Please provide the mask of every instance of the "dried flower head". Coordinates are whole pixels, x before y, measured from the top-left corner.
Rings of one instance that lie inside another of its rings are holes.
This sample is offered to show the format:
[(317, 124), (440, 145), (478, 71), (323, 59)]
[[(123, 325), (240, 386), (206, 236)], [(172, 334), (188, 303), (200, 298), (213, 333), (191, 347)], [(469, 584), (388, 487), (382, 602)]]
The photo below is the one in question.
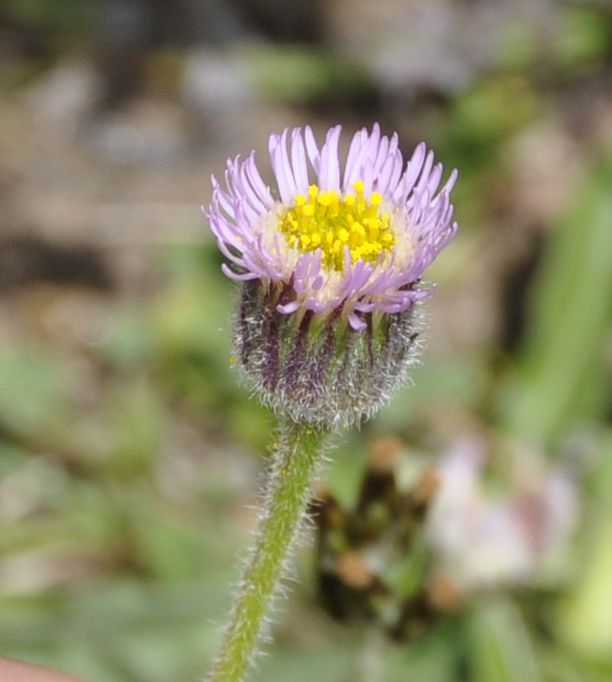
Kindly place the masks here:
[(269, 149), (278, 190), (272, 190), (262, 181), (253, 155), (228, 161), (224, 189), (213, 176), (213, 197), (206, 214), (221, 251), (230, 263), (221, 266), (228, 277), (243, 282), (241, 302), (236, 321), (235, 347), (241, 367), (263, 400), (297, 420), (329, 425), (357, 423), (374, 413), (403, 379), (412, 358), (418, 327), (415, 316), (417, 302), (433, 290), (420, 284), (422, 273), (457, 231), (449, 196), (456, 179), (455, 170), (441, 190), (442, 167), (421, 143), (405, 165), (396, 134), (389, 138), (375, 125), (370, 133), (364, 128), (353, 136), (343, 172), (338, 155), (341, 126), (331, 127), (320, 150), (309, 127), (270, 136)]

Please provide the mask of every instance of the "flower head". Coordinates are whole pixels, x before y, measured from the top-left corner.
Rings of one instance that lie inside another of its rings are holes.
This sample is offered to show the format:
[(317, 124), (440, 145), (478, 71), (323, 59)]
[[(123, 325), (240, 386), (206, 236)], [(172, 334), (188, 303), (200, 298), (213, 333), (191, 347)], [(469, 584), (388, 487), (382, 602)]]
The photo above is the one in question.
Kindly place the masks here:
[[(340, 125), (330, 129), (320, 149), (309, 126), (270, 136), (269, 149), (277, 187), (272, 189), (263, 182), (253, 155), (228, 161), (224, 187), (213, 177), (213, 197), (206, 214), (221, 251), (228, 261), (221, 269), (229, 278), (244, 282), (241, 306), (237, 319), (236, 344), (242, 366), (267, 401), (288, 410), (297, 418), (312, 421), (328, 421), (321, 411), (331, 398), (338, 419), (351, 422), (373, 412), (387, 397), (389, 385), (401, 380), (415, 337), (415, 304), (433, 290), (420, 284), (422, 273), (457, 231), (449, 196), (457, 175), (454, 170), (441, 189), (442, 167), (422, 142), (405, 164), (397, 135), (385, 137), (376, 123), (370, 132), (363, 128), (353, 136), (343, 170), (339, 158)], [(337, 373), (357, 381), (359, 374), (366, 388), (344, 385)], [(372, 383), (363, 378), (363, 370), (378, 378)], [(350, 388), (357, 397), (337, 397)]]
[(257, 169), (253, 153), (244, 162), (237, 157), (227, 165), (225, 190), (213, 177), (213, 197), (208, 212), (210, 226), (231, 266), (223, 265), (224, 274), (235, 280), (259, 279), (266, 282), (290, 285), (290, 300), (277, 305), (278, 313), (287, 314), (308, 310), (318, 314), (340, 310), (355, 330), (367, 328), (362, 314), (377, 311), (395, 313), (408, 309), (413, 301), (432, 291), (413, 287), (428, 266), (456, 232), (457, 223), (452, 222), (453, 208), (448, 197), (457, 177), (455, 170), (441, 190), (442, 164), (434, 165), (434, 155), (421, 142), (405, 165), (396, 134), (388, 139), (376, 124), (370, 133), (365, 128), (353, 135), (343, 172), (338, 153), (341, 126), (331, 127), (320, 150), (309, 127), (270, 136), (269, 149), (278, 190), (273, 192), (265, 185)]

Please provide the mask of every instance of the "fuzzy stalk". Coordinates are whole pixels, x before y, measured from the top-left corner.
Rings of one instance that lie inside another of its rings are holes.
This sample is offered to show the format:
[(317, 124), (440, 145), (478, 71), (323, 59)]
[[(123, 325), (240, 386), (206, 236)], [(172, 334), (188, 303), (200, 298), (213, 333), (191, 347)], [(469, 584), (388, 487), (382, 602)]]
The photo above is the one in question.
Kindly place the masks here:
[(280, 424), (278, 441), (275, 445), (271, 470), (264, 505), (259, 517), (259, 525), (251, 554), (242, 579), (226, 631), (225, 638), (211, 674), (208, 682), (238, 682), (243, 681), (255, 657), (271, 604), (286, 568), (290, 551), (302, 524), (310, 492), (310, 486), (318, 463), (321, 458), (321, 446), (325, 431), (319, 428), (287, 419)]

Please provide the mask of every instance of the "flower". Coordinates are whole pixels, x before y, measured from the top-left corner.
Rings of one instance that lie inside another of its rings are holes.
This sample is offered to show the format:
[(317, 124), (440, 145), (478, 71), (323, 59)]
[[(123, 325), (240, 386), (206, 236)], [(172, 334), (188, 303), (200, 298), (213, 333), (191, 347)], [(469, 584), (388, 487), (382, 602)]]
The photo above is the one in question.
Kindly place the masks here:
[(364, 330), (367, 325), (362, 314), (377, 311), (395, 313), (406, 310), (416, 300), (430, 293), (431, 289), (415, 287), (422, 274), (457, 231), (449, 196), (458, 174), (454, 170), (445, 185), (438, 191), (442, 175), (442, 164), (434, 165), (434, 154), (421, 142), (405, 166), (396, 135), (385, 137), (376, 123), (370, 134), (365, 128), (354, 134), (342, 174), (338, 154), (341, 125), (331, 128), (320, 151), (309, 126), (269, 137), (269, 150), (278, 188), (278, 197), (265, 185), (257, 169), (253, 152), (244, 162), (238, 157), (227, 162), (225, 190), (213, 176), (213, 196), (207, 215), (221, 251), (234, 267), (223, 264), (223, 272), (234, 280), (257, 280), (289, 286), (288, 299), (275, 307), (282, 315), (308, 310), (316, 314), (327, 314), (339, 309), (354, 330)]
[(577, 480), (565, 466), (548, 464), (541, 453), (525, 451), (524, 445), (517, 443), (513, 452), (504, 453), (503, 462), (505, 466), (496, 474), (505, 484), (505, 490), (492, 492), (487, 485), (487, 467), (492, 467), (492, 452), (488, 443), (475, 437), (465, 437), (457, 442), (443, 457), (438, 467), (440, 490), (433, 503), (427, 524), (428, 541), (436, 554), (438, 575), (453, 584), (460, 593), (466, 594), (502, 586), (531, 585), (556, 579), (570, 539), (576, 528), (580, 510)]
[(226, 261), (221, 268), (229, 278), (243, 283), (235, 335), (236, 354), (242, 369), (263, 400), (279, 410), (288, 411), (296, 419), (319, 423), (353, 423), (373, 414), (403, 379), (414, 354), (418, 325), (415, 305), (434, 290), (419, 283), (424, 271), (458, 230), (449, 196), (458, 174), (454, 171), (440, 189), (443, 168), (421, 142), (405, 165), (397, 134), (387, 138), (376, 123), (369, 133), (365, 128), (353, 135), (343, 172), (339, 159), (340, 126), (331, 127), (320, 150), (309, 126), (270, 136), (269, 150), (277, 186), (273, 191), (261, 178), (253, 153), (244, 160), (228, 160), (224, 187), (213, 177), (212, 200), (205, 213)]

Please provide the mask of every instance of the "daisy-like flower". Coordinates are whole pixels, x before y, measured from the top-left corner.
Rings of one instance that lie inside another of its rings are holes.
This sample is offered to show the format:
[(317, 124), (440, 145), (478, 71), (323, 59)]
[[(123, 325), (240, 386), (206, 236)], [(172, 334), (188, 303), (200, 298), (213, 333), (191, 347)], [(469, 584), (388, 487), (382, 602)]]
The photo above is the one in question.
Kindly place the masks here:
[(423, 272), (457, 231), (449, 196), (456, 179), (455, 171), (441, 188), (442, 168), (421, 143), (405, 164), (396, 135), (384, 137), (376, 124), (370, 133), (365, 128), (353, 136), (343, 170), (339, 158), (340, 125), (330, 129), (320, 149), (309, 126), (271, 136), (269, 147), (277, 187), (269, 188), (259, 174), (253, 155), (228, 161), (224, 187), (213, 177), (212, 201), (205, 213), (226, 261), (222, 267), (225, 274), (240, 283), (240, 299), (234, 322), (235, 359), (247, 381), (261, 399), (279, 414), (279, 430), (273, 456), (273, 466), (258, 534), (210, 682), (241, 682), (254, 656), (264, 627), (264, 618), (305, 511), (312, 477), (321, 456), (322, 441), (329, 430), (357, 425), (377, 411), (404, 380), (414, 358), (420, 327), (419, 302), (432, 291), (420, 283)]
[(236, 352), (241, 366), (264, 400), (301, 421), (352, 423), (372, 414), (386, 400), (393, 386), (401, 382), (414, 354), (416, 304), (433, 290), (420, 284), (422, 273), (457, 232), (449, 196), (457, 175), (455, 170), (441, 188), (443, 168), (421, 142), (405, 164), (396, 133), (387, 138), (376, 123), (370, 132), (364, 128), (353, 136), (343, 170), (339, 158), (340, 125), (330, 129), (320, 149), (309, 126), (270, 136), (269, 149), (277, 187), (267, 187), (257, 168), (254, 155), (228, 161), (224, 187), (213, 177), (213, 198), (206, 214), (220, 249), (228, 262), (221, 267), (227, 276), (243, 283), (241, 304), (236, 321)]

